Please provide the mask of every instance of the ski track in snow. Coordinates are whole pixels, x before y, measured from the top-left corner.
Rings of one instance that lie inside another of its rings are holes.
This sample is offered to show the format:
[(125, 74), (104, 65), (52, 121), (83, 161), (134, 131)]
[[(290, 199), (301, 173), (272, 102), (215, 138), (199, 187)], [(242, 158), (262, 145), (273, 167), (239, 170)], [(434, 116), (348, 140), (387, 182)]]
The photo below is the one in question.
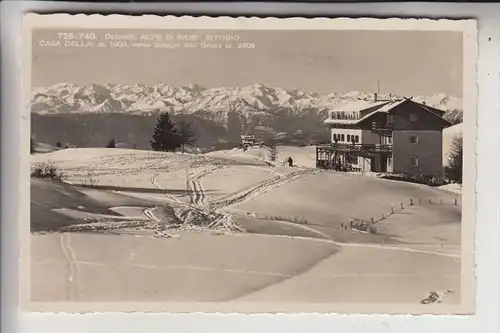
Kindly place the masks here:
[(206, 196), (204, 188), (201, 182), (202, 179), (217, 170), (224, 168), (226, 166), (212, 166), (208, 168), (201, 171), (197, 173), (187, 173), (187, 182), (189, 187), (188, 189), (190, 197), (190, 203), (200, 206), (206, 206), (208, 203), (206, 199)]
[[(186, 172), (186, 182), (188, 189), (189, 203), (182, 202), (174, 196), (166, 194), (166, 198), (173, 203), (186, 207), (187, 209), (206, 208), (215, 212), (220, 212), (224, 209), (253, 199), (271, 190), (290, 182), (311, 174), (319, 172), (313, 169), (301, 169), (287, 173), (279, 173), (271, 168), (260, 167), (256, 166), (256, 168), (264, 169), (278, 175), (271, 179), (263, 181), (220, 199), (212, 201), (208, 201), (202, 182), (202, 179), (210, 175), (216, 171), (228, 167), (227, 165), (217, 165), (204, 168), (198, 171)], [(154, 221), (158, 222), (158, 217), (156, 217), (153, 210), (149, 210), (147, 216)], [(158, 189), (163, 187), (156, 181), (157, 173), (151, 177), (151, 181)]]
[[(91, 172), (94, 177), (108, 175), (118, 175), (122, 176), (141, 173), (148, 177), (149, 182), (156, 188), (162, 190), (165, 203), (170, 203), (174, 207), (180, 207), (187, 211), (201, 210), (224, 215), (228, 214), (223, 209), (251, 200), (270, 190), (307, 175), (317, 172), (313, 169), (307, 169), (299, 168), (295, 171), (288, 172), (284, 171), (280, 172), (269, 166), (251, 165), (244, 162), (230, 161), (201, 157), (197, 161), (188, 155), (172, 156), (167, 158), (153, 154), (139, 157), (134, 154), (99, 157), (76, 167), (63, 168), (65, 172), (80, 173), (80, 178)], [(208, 200), (202, 180), (216, 171), (233, 166), (243, 166), (267, 171), (275, 175), (273, 178), (260, 182), (219, 199)], [(164, 187), (158, 179), (161, 174), (168, 174), (169, 172), (182, 170), (183, 164), (186, 169), (186, 186), (189, 202), (182, 201), (178, 196), (168, 193), (168, 189)], [(163, 219), (156, 213), (156, 207), (148, 208), (143, 212), (151, 221), (157, 223)], [(148, 195), (140, 193), (131, 193), (119, 191), (112, 191), (125, 195), (147, 199)], [(136, 168), (133, 164), (137, 163), (139, 158), (141, 162)]]
[(319, 172), (313, 169), (300, 169), (300, 170), (281, 175), (252, 186), (230, 195), (225, 198), (217, 200), (211, 202), (211, 206), (218, 209), (230, 207), (241, 203), (246, 202), (259, 196), (269, 191), (285, 184), (291, 181), (296, 180), (305, 176), (313, 174)]

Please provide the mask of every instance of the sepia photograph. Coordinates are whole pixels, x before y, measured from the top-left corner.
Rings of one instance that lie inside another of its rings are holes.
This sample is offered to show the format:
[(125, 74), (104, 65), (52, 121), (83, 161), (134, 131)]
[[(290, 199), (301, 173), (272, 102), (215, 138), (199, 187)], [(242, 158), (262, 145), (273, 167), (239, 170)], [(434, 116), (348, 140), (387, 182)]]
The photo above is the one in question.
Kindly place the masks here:
[(21, 227), (23, 265), (21, 291), (29, 304), (49, 309), (91, 311), (110, 303), (106, 310), (146, 310), (153, 302), (160, 309), (191, 311), (203, 309), (235, 311), (244, 303), (251, 311), (322, 311), (384, 313), (474, 313), (474, 249), (476, 98), (475, 66), (476, 22), (470, 20), (350, 19), (290, 19), (96, 16), (46, 15), (27, 14), (24, 19), (25, 103), (30, 111), (30, 132), (23, 134), (30, 150), (22, 160), (29, 164), (30, 176), (26, 175), (26, 225)]

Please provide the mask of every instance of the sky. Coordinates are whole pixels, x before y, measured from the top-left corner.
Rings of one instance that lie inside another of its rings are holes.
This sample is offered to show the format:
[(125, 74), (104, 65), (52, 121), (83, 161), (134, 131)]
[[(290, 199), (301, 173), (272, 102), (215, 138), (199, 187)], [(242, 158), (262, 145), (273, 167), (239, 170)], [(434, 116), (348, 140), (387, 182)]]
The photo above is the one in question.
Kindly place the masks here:
[[(87, 30), (96, 34), (100, 41), (107, 43), (108, 47), (84, 47), (40, 46), (59, 39), (56, 30), (35, 30), (32, 39), (32, 83), (34, 87), (47, 86), (63, 82), (79, 84), (153, 84), (164, 83), (174, 86), (182, 86), (195, 83), (208, 88), (251, 85), (257, 83), (288, 89), (296, 88), (321, 94), (355, 91), (374, 92), (387, 93), (407, 96), (428, 95), (443, 93), (462, 98), (462, 77), (463, 49), (461, 32), (416, 31), (247, 31), (230, 31), (231, 35), (238, 38), (231, 49), (149, 48), (112, 48), (104, 33), (134, 34), (137, 38), (141, 34), (173, 34), (193, 34), (204, 40), (206, 35), (220, 35), (221, 31), (173, 31), (157, 30), (153, 31), (123, 30), (107, 31)], [(240, 49), (236, 47), (239, 42), (254, 45), (251, 49)]]

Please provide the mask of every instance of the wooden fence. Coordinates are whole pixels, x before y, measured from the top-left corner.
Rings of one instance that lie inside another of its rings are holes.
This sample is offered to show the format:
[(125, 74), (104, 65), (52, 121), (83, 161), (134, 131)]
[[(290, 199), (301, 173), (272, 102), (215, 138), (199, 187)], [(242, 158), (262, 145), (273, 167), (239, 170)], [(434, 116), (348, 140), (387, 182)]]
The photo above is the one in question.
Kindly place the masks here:
[(377, 216), (373, 216), (367, 219), (350, 218), (348, 225), (341, 224), (341, 227), (353, 229), (359, 231), (367, 232), (371, 233), (375, 233), (375, 224), (384, 220), (390, 216), (409, 207), (420, 205), (447, 205), (460, 206), (462, 201), (456, 198), (452, 199), (434, 198), (430, 197), (428, 198), (410, 198), (405, 202), (401, 202), (396, 206), (392, 205), (390, 211), (381, 214)]

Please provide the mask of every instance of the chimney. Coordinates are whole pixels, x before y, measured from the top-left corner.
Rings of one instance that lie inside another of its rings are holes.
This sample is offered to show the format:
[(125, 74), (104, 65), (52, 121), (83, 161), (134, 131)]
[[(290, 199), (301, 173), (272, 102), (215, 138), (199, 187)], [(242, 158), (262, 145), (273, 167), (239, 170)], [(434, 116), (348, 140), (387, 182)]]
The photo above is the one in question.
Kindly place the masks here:
[(374, 96), (374, 100), (377, 101), (378, 99), (378, 93), (375, 93)]

